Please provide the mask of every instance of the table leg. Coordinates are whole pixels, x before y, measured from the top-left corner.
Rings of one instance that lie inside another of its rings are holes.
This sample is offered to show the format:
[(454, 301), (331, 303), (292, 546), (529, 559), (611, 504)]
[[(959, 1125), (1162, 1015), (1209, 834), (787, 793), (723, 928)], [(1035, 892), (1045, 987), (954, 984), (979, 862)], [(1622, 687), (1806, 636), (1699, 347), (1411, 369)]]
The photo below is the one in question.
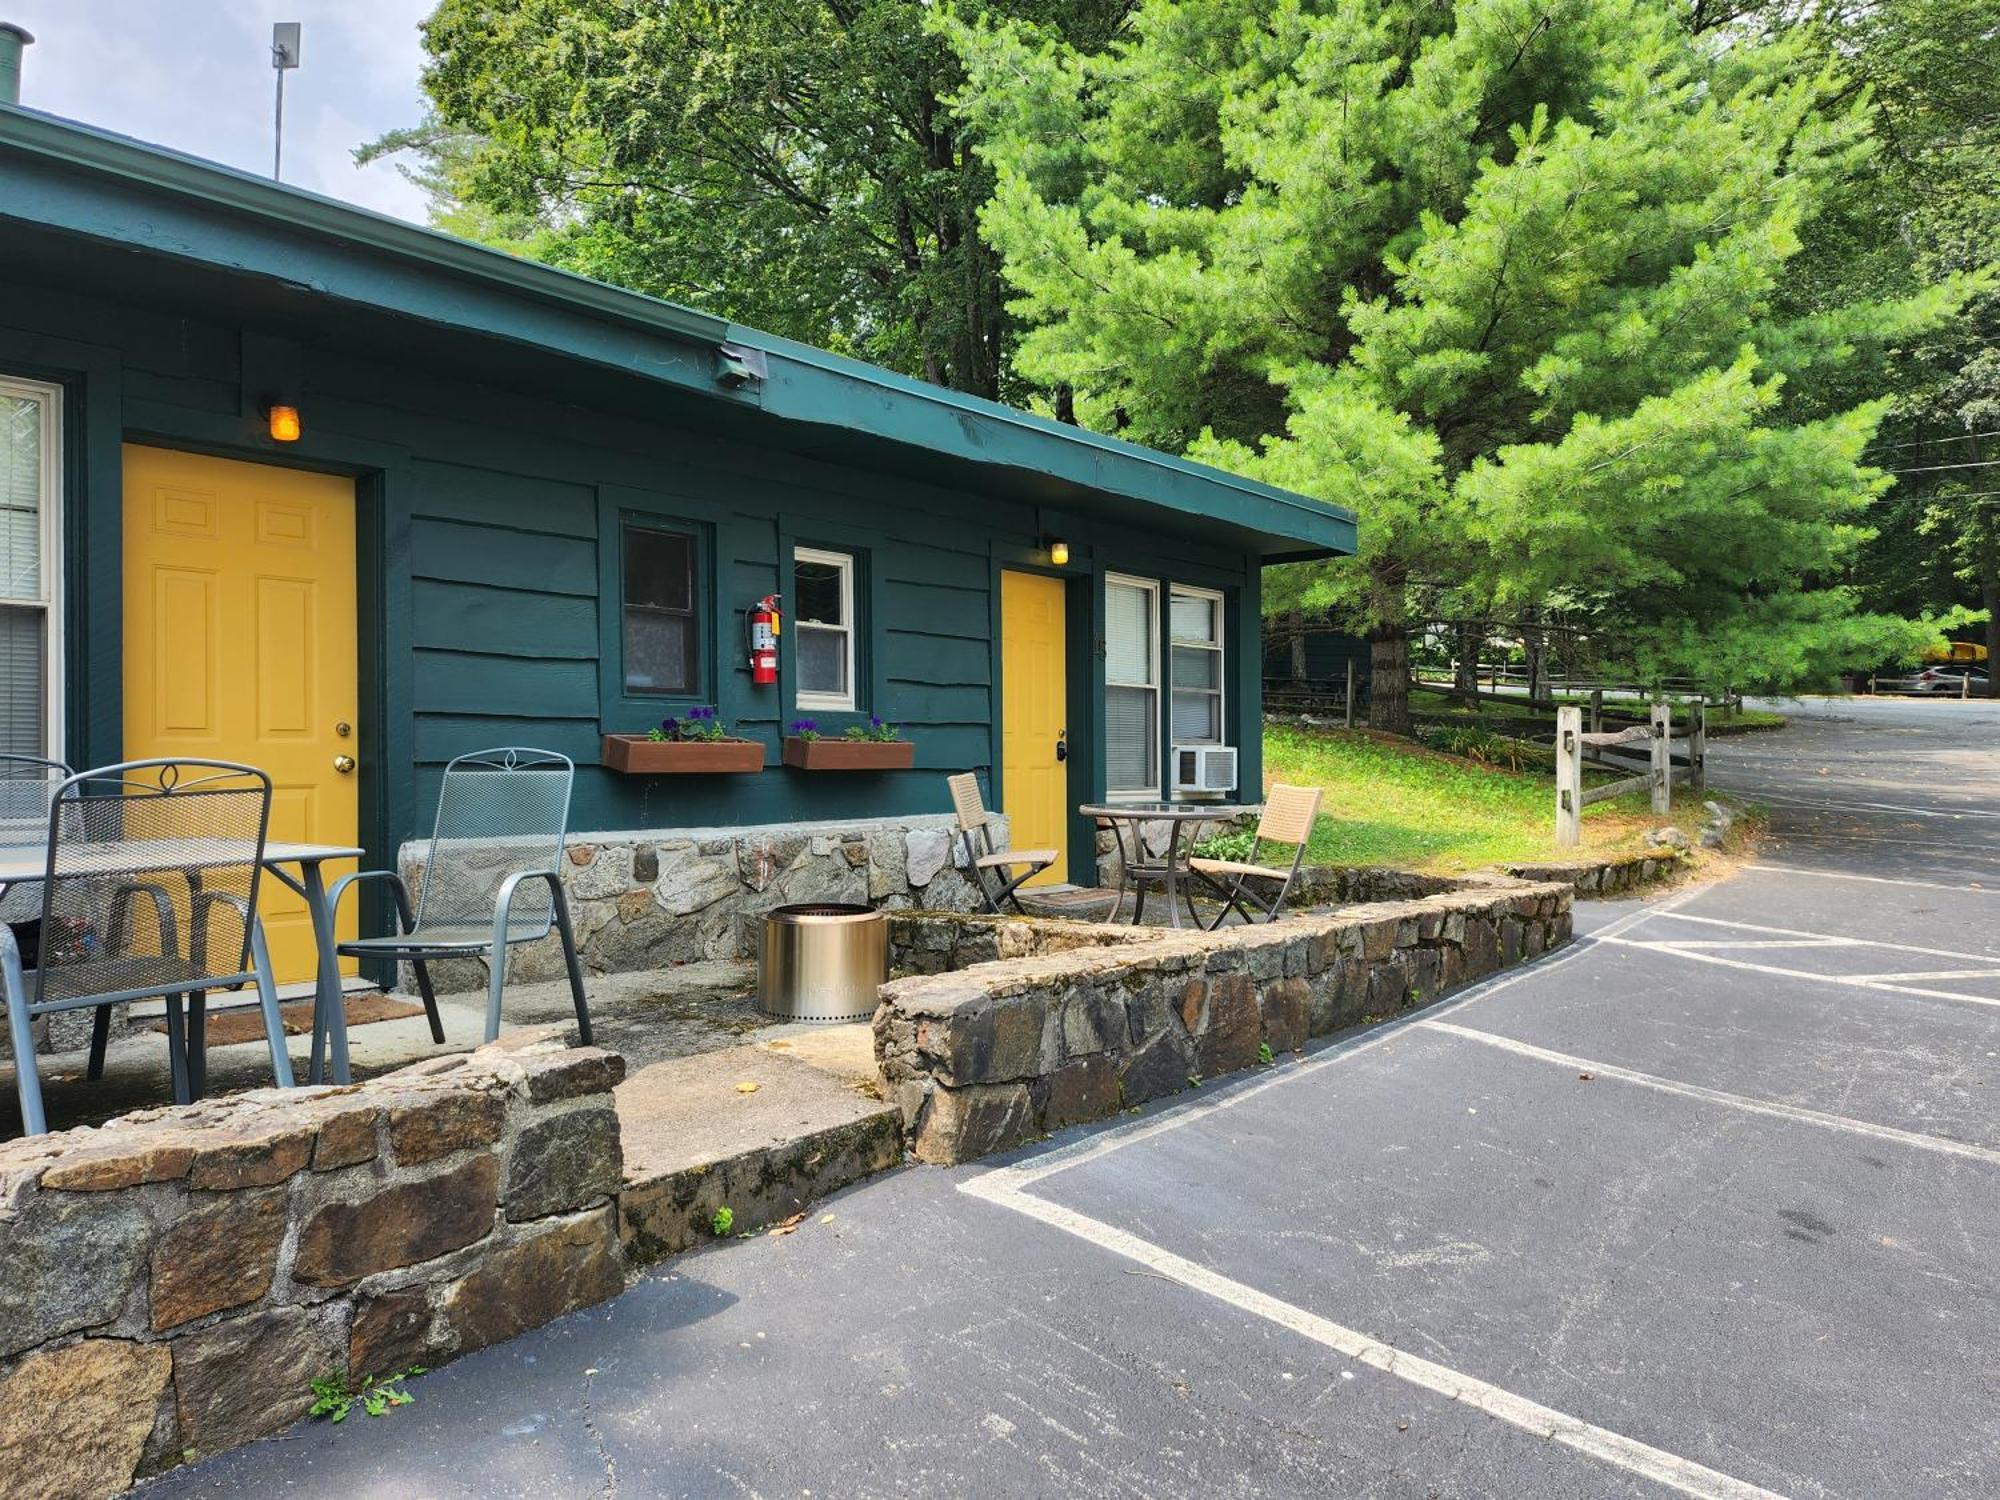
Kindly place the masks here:
[(303, 893), (312, 922), (318, 957), (315, 1002), (314, 1039), (308, 1077), (314, 1083), (325, 1081), (321, 1066), (319, 1036), (327, 1035), (330, 1045), (329, 1069), (333, 1083), (351, 1083), (348, 1044), (335, 935), (319, 861), (304, 861), (301, 865)]
[(1178, 879), (1181, 840), (1184, 823), (1180, 818), (1171, 820), (1169, 843), (1166, 853), (1165, 866), (1165, 879), (1166, 897), (1171, 927), (1177, 929), (1182, 928)]

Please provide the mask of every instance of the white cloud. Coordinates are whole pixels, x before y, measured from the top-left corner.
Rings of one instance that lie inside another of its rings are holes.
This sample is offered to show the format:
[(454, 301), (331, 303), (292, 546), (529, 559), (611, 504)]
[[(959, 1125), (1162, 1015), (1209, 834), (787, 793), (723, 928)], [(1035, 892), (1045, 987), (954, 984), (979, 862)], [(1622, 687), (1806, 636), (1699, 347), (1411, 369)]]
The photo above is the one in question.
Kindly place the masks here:
[(421, 221), (424, 198), (387, 163), (356, 169), (350, 157), (354, 147), (421, 116), (419, 24), (436, 0), (0, 0), (0, 16), (23, 25), (38, 38), (23, 60), (23, 104), (251, 171), (270, 171), (274, 80), (269, 60), (270, 25), (275, 20), (299, 20), (303, 26), (302, 66), (286, 76), (285, 179), (319, 193)]

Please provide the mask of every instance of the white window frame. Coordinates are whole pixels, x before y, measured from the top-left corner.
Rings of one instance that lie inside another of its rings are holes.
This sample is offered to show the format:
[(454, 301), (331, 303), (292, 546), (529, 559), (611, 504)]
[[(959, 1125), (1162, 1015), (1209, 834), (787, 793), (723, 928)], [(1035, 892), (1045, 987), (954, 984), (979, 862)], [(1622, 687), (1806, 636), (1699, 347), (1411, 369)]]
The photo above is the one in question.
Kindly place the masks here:
[(42, 412), (40, 502), (40, 575), (38, 592), (33, 596), (0, 595), (0, 605), (42, 610), (44, 617), (44, 660), (45, 692), (43, 754), (54, 761), (65, 759), (65, 653), (63, 635), (64, 572), (62, 551), (63, 447), (63, 388), (58, 385), (0, 375), (0, 394), (41, 401)]
[(831, 566), (838, 569), (843, 625), (810, 622), (795, 613), (793, 625), (801, 640), (807, 631), (839, 632), (845, 636), (845, 694), (814, 693), (801, 690), (794, 695), (797, 708), (836, 711), (855, 711), (857, 702), (858, 623), (855, 617), (855, 558), (850, 554), (803, 546), (794, 546), (794, 566), (801, 562)]
[[(1206, 689), (1184, 689), (1173, 686), (1171, 654), (1175, 648), (1198, 648), (1212, 650), (1217, 659), (1216, 686), (1212, 691), (1217, 703), (1216, 717), (1219, 733), (1215, 739), (1182, 740), (1176, 733), (1170, 736), (1174, 744), (1226, 745), (1228, 741), (1225, 646), (1226, 622), (1224, 617), (1225, 595), (1220, 591), (1176, 583), (1171, 585), (1168, 613), (1168, 648), (1167, 679), (1169, 730), (1172, 723), (1172, 696), (1178, 692), (1212, 692)], [(1210, 601), (1216, 638), (1212, 641), (1184, 640), (1173, 633), (1171, 603), (1174, 596)]]
[(1148, 597), (1148, 633), (1153, 680), (1146, 683), (1115, 681), (1110, 677), (1108, 648), (1105, 654), (1105, 685), (1107, 696), (1112, 687), (1127, 689), (1144, 688), (1152, 693), (1154, 712), (1154, 743), (1149, 754), (1153, 775), (1151, 784), (1142, 788), (1107, 789), (1107, 801), (1156, 801), (1161, 799), (1162, 750), (1160, 742), (1163, 721), (1161, 717), (1161, 679), (1163, 671), (1161, 604), (1161, 586), (1158, 580), (1106, 572), (1105, 581), (1107, 604), (1110, 588), (1115, 585), (1143, 590)]

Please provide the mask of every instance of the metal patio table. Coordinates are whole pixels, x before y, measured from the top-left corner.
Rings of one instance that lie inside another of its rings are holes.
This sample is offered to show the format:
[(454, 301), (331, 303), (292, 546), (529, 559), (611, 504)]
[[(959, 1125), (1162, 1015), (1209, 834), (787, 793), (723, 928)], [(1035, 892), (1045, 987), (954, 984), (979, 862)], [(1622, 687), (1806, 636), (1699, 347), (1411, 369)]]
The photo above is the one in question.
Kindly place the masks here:
[[(1182, 928), (1180, 878), (1185, 866), (1184, 831), (1193, 825), (1230, 820), (1252, 809), (1243, 804), (1212, 802), (1119, 802), (1081, 805), (1078, 813), (1111, 826), (1121, 854), (1120, 884), (1105, 920), (1115, 919), (1128, 889), (1137, 886), (1132, 922), (1136, 926), (1142, 918), (1147, 881), (1160, 881), (1164, 885), (1171, 926)], [(1146, 851), (1142, 825), (1168, 821), (1171, 825), (1166, 849), (1157, 859)]]
[[(343, 1084), (351, 1082), (343, 999), (333, 925), (322, 868), (327, 861), (360, 857), (363, 851), (357, 847), (273, 841), (265, 844), (262, 868), (305, 901), (314, 934), (317, 956), (315, 995), (316, 1035), (323, 1029), (328, 1036), (332, 1081)], [(45, 844), (0, 846), (0, 889), (44, 880), (50, 855)], [(148, 865), (140, 842), (108, 846), (104, 874), (143, 874), (149, 870), (188, 863), (187, 840), (175, 841), (176, 854)], [(327, 1064), (314, 1046), (308, 1076), (311, 1083), (326, 1082)]]

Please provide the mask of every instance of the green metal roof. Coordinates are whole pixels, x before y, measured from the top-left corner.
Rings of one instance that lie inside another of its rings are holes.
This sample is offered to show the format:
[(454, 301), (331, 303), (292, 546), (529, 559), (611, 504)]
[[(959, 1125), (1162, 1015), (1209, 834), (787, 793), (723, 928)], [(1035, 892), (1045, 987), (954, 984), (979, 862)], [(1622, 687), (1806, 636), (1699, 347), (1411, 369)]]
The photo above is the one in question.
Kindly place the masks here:
[[(1167, 513), (1185, 530), (1214, 526), (1248, 537), (1271, 560), (1350, 553), (1356, 544), (1353, 512), (1226, 472), (924, 382), (240, 171), (31, 110), (0, 105), (0, 220), (15, 220), (242, 275), (623, 371), (829, 433), (830, 441), (874, 440), (967, 463), (1038, 476)], [(726, 344), (762, 356), (763, 378), (732, 386), (720, 380), (720, 352)]]

